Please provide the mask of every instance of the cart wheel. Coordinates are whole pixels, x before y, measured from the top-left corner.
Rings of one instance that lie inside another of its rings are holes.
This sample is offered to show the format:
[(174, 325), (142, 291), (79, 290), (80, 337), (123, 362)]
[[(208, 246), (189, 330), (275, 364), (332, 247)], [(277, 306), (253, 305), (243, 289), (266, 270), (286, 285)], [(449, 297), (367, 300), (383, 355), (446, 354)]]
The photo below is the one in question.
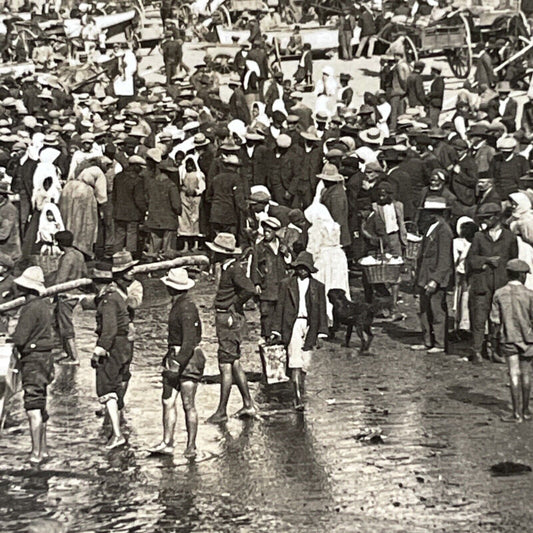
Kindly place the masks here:
[(460, 49), (450, 50), (446, 53), (448, 62), (451, 70), (454, 75), (458, 78), (467, 78), (471, 70), (472, 62), (471, 50), (469, 47), (461, 48)]
[(411, 38), (407, 36), (404, 36), (403, 43), (405, 57), (408, 63), (413, 63), (418, 60), (418, 53), (415, 45)]
[(459, 48), (446, 51), (447, 59), (453, 74), (458, 78), (467, 78), (472, 68), (472, 43), (470, 25), (467, 18), (461, 13), (460, 18), (464, 28), (464, 36), (465, 42), (463, 48)]
[(194, 24), (194, 16), (190, 6), (186, 4), (182, 4), (177, 7), (176, 12), (176, 18), (181, 21), (182, 21), (185, 26), (189, 26)]
[(226, 28), (231, 30), (232, 28), (232, 22), (230, 13), (227, 8), (223, 5), (220, 5), (217, 9), (213, 14), (213, 16), (217, 15), (221, 18), (222, 22), (222, 23)]
[(232, 71), (233, 63), (233, 59), (230, 55), (224, 54), (217, 54), (214, 58), (214, 70), (222, 74), (228, 74)]

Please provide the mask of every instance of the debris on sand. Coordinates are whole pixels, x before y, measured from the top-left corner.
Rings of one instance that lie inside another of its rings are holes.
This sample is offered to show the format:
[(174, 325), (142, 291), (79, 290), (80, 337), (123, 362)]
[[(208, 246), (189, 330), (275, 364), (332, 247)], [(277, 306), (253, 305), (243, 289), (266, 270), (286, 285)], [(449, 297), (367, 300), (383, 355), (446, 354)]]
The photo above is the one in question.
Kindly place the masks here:
[(532, 468), (528, 465), (506, 461), (491, 466), (490, 471), (494, 477), (500, 477), (507, 476), (522, 475), (531, 472)]
[(369, 428), (371, 427), (364, 427), (366, 428), (361, 428), (357, 434), (353, 436), (357, 441), (362, 442), (366, 444), (371, 445), (384, 444), (386, 437), (382, 433), (382, 428), (378, 427)]

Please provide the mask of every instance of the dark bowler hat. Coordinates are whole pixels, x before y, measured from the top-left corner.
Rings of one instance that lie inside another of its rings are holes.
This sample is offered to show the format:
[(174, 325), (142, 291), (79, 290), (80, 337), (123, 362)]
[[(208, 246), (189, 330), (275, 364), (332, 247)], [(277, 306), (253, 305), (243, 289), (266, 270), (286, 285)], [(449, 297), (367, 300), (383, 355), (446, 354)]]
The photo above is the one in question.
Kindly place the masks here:
[(297, 257), (295, 261), (291, 265), (292, 268), (303, 267), (307, 269), (311, 273), (316, 273), (318, 270), (315, 268), (312, 254), (306, 251), (302, 251)]

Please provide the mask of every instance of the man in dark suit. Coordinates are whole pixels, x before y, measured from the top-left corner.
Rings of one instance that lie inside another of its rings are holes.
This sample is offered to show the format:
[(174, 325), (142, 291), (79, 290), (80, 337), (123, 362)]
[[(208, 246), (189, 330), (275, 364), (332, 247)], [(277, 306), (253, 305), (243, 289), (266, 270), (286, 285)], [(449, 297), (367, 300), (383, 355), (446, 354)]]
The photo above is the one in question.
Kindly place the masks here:
[(431, 72), (432, 81), (427, 95), (426, 96), (426, 100), (428, 108), (428, 113), (431, 123), (431, 128), (437, 128), (438, 126), (440, 114), (442, 110), (445, 85), (441, 73), (442, 71), (440, 66), (436, 65), (432, 65)]
[(429, 353), (443, 353), (447, 348), (447, 313), (446, 290), (452, 279), (454, 269), (452, 248), (453, 234), (447, 220), (448, 207), (445, 199), (441, 197), (426, 197), (423, 207), (431, 221), (423, 239), (417, 266), (416, 285), (420, 299), (420, 320), (422, 329), (424, 344), (411, 346), (413, 350), (425, 350)]
[(499, 96), (489, 102), (487, 112), (489, 120), (492, 121), (498, 118), (505, 126), (508, 133), (514, 133), (516, 129), (517, 103), (510, 95), (511, 90), (509, 81), (503, 81), (498, 83), (497, 90)]
[(425, 108), (426, 104), (426, 97), (423, 84), (422, 75), (425, 65), (422, 61), (416, 61), (414, 65), (413, 72), (407, 77), (406, 88), (408, 103), (409, 107), (421, 109)]
[(309, 368), (311, 361), (311, 351), (317, 344), (318, 338), (326, 338), (328, 334), (325, 287), (322, 283), (312, 278), (311, 274), (317, 272), (311, 253), (303, 251), (291, 265), (295, 271), (294, 275), (280, 284), (278, 300), (272, 326), (272, 341), (280, 341), (287, 348), (288, 366), (290, 370), (295, 394), (295, 406), (297, 410), (303, 410), (302, 393), (303, 387), (302, 378)]

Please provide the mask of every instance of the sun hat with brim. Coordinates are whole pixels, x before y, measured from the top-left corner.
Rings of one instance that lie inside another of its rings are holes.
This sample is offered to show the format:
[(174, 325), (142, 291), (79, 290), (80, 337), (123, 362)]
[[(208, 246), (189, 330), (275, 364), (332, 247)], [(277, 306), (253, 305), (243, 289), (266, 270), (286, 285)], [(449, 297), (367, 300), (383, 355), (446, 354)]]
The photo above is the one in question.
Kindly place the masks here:
[(477, 211), (476, 216), (477, 218), (491, 217), (496, 215), (500, 215), (502, 211), (500, 205), (494, 202), (489, 202), (481, 205)]
[(167, 275), (161, 278), (162, 283), (170, 287), (179, 291), (185, 291), (190, 289), (195, 286), (195, 281), (189, 278), (187, 270), (184, 268), (174, 268), (169, 270)]
[(518, 144), (517, 139), (511, 136), (506, 137), (499, 138), (496, 144), (497, 148), (503, 151), (509, 150), (514, 150)]
[(113, 254), (112, 261), (112, 269), (111, 269), (113, 273), (117, 272), (121, 272), (131, 268), (136, 265), (139, 261), (133, 259), (131, 252), (123, 250)]
[(290, 96), (291, 98), (299, 100), (302, 100), (304, 96), (302, 92), (298, 91), (295, 91), (290, 94)]
[(242, 250), (236, 246), (236, 240), (234, 234), (228, 233), (223, 232), (218, 234), (215, 238), (213, 242), (207, 242), (206, 244), (211, 250), (219, 253), (228, 254), (233, 254), (237, 255), (242, 253)]
[(330, 150), (325, 154), (325, 158), (328, 160), (334, 158), (340, 157), (344, 157), (346, 153), (339, 149), (335, 148), (334, 148)]
[(14, 283), (19, 286), (28, 289), (34, 290), (41, 294), (45, 291), (44, 279), (44, 275), (41, 267), (37, 266), (32, 266), (25, 269), (21, 276), (14, 279)]
[(152, 160), (157, 163), (160, 163), (162, 160), (162, 153), (160, 149), (156, 148), (150, 148), (146, 153), (146, 157)]
[(221, 144), (220, 149), (223, 151), (231, 152), (240, 151), (240, 146), (233, 142), (225, 142)]
[(506, 270), (510, 272), (521, 273), (528, 273), (530, 272), (530, 268), (528, 264), (524, 261), (519, 259), (510, 259), (506, 264)]
[(496, 91), (499, 93), (510, 93), (511, 91), (511, 87), (509, 81), (502, 81), (497, 84)]
[(320, 111), (318, 113), (317, 111), (315, 118), (316, 122), (327, 122), (329, 118), (328, 114), (324, 112)]
[(374, 144), (381, 145), (384, 139), (384, 135), (382, 131), (378, 128), (374, 127), (366, 130), (361, 131), (359, 135), (362, 141), (367, 144)]
[(197, 147), (207, 146), (210, 142), (203, 133), (199, 133), (194, 136), (193, 140), (194, 142), (194, 146)]
[(3, 266), (8, 269), (12, 269), (14, 266), (14, 262), (9, 255), (6, 254), (2, 252), (0, 252), (0, 266)]
[(420, 209), (427, 210), (433, 210), (444, 211), (450, 208), (449, 207), (445, 198), (438, 196), (428, 196), (424, 201), (423, 205)]
[(90, 272), (90, 278), (94, 280), (108, 281), (112, 281), (113, 277), (112, 272), (112, 265), (107, 262), (99, 262), (95, 263)]
[(0, 195), (7, 195), (11, 194), (11, 191), (10, 186), (7, 182), (1, 181), (0, 182)]
[(131, 164), (146, 165), (146, 162), (142, 157), (135, 155), (128, 157), (128, 164)]
[(49, 133), (45, 135), (43, 142), (48, 146), (57, 146), (59, 143), (56, 135)]
[(159, 166), (159, 170), (164, 170), (170, 172), (176, 172), (179, 170), (175, 163), (169, 158), (164, 159)]
[(223, 160), (224, 164), (238, 167), (242, 166), (242, 164), (237, 155), (233, 154), (223, 156)]
[(197, 129), (200, 127), (200, 123), (197, 121), (192, 121), (185, 124), (182, 129), (184, 132), (189, 131), (196, 129)]
[(269, 216), (261, 222), (261, 225), (272, 229), (276, 231), (280, 229), (281, 229), (282, 225), (280, 221), (277, 218)]
[(357, 113), (357, 115), (368, 115), (373, 113), (374, 109), (370, 106), (366, 104), (363, 104)]
[(310, 141), (319, 142), (321, 139), (318, 137), (316, 128), (314, 126), (310, 126), (307, 130), (300, 133), (301, 137), (305, 139)]
[(256, 130), (254, 129), (248, 129), (244, 137), (248, 140), (255, 141), (259, 141), (264, 140), (265, 137)]
[(295, 124), (299, 122), (300, 121), (300, 117), (297, 115), (289, 114), (286, 120), (288, 124)]
[(326, 163), (323, 167), (321, 173), (317, 174), (317, 178), (322, 179), (323, 181), (338, 182), (342, 182), (344, 179), (344, 175), (340, 174), (336, 166), (330, 163)]
[(80, 139), (82, 143), (93, 143), (95, 139), (94, 135), (92, 133), (86, 132), (81, 135)]
[(312, 254), (306, 251), (301, 251), (296, 259), (292, 262), (290, 266), (294, 269), (299, 267), (303, 267), (307, 269), (310, 273), (314, 273), (319, 272), (314, 265), (314, 260)]

